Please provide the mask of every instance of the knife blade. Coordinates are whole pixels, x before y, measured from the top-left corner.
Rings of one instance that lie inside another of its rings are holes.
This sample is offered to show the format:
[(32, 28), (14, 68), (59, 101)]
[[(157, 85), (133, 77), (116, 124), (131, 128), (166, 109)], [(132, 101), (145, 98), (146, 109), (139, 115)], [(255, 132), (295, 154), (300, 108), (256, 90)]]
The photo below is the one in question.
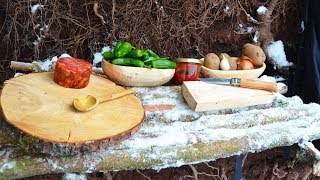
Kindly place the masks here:
[(277, 83), (273, 82), (269, 82), (257, 80), (240, 78), (233, 78), (229, 79), (219, 78), (199, 78), (199, 80), (207, 83), (225, 85), (229, 85), (241, 87), (246, 88), (264, 90), (274, 92), (278, 92)]

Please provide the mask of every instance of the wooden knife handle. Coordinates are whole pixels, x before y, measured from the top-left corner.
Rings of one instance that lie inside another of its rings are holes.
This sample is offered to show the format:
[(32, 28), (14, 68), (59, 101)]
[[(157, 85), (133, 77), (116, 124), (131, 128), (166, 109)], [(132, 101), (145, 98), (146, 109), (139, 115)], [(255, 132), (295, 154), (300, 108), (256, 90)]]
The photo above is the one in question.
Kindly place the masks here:
[(277, 84), (278, 83), (272, 82), (267, 82), (258, 80), (246, 79), (241, 79), (240, 82), (240, 87), (255, 89), (265, 90), (273, 92), (277, 92), (278, 91)]

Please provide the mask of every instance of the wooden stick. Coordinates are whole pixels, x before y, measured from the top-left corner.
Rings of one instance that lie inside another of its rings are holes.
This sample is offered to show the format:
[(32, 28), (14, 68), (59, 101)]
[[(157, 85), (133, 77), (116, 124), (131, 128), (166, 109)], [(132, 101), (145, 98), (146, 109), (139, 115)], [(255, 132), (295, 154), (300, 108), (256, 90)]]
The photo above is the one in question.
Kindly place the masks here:
[(10, 68), (12, 69), (24, 71), (30, 72), (28, 71), (38, 71), (39, 69), (39, 68), (36, 64), (32, 63), (16, 62), (18, 61), (11, 61)]
[[(29, 63), (13, 61), (11, 61), (11, 63), (10, 68), (13, 69), (28, 72), (41, 72), (45, 71), (39, 66), (40, 61), (39, 63), (35, 62)], [(104, 74), (104, 73), (102, 69), (103, 68), (93, 67), (92, 70), (93, 73), (100, 74)], [(54, 71), (55, 63), (55, 62), (51, 64), (52, 68), (48, 71)]]

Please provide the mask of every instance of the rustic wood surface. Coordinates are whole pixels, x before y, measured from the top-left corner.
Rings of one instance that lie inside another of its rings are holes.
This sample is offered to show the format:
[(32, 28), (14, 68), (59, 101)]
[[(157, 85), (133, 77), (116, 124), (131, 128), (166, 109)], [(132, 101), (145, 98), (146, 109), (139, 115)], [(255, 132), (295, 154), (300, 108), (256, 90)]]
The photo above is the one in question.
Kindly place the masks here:
[(271, 104), (255, 106), (238, 109), (230, 109), (200, 113), (193, 112), (186, 103), (182, 95), (180, 86), (164, 86), (151, 88), (136, 88), (136, 95), (141, 101), (146, 113), (146, 118), (140, 129), (128, 139), (119, 142), (91, 153), (86, 153), (82, 155), (64, 155), (63, 146), (56, 146), (51, 148), (58, 156), (54, 156), (30, 153), (30, 149), (35, 139), (20, 132), (15, 128), (9, 125), (5, 121), (1, 121), (0, 136), (0, 178), (15, 178), (32, 176), (40, 174), (71, 172), (78, 172), (87, 173), (92, 172), (137, 169), (159, 169), (169, 167), (176, 167), (187, 164), (210, 161), (238, 154), (250, 152), (258, 152), (276, 147), (289, 146), (304, 140), (308, 141), (320, 139), (319, 129), (320, 125), (320, 104), (304, 104), (299, 97), (286, 98), (281, 95), (277, 96)]
[(75, 145), (79, 147), (82, 145), (88, 146), (96, 141), (116, 141), (116, 139), (122, 139), (121, 135), (127, 137), (133, 131), (135, 132), (144, 119), (144, 110), (139, 99), (133, 95), (133, 94), (100, 104), (92, 110), (87, 112), (81, 112), (76, 110), (72, 104), (73, 100), (77, 98), (83, 98), (89, 95), (93, 95), (99, 100), (116, 93), (123, 92), (124, 88), (116, 85), (107, 79), (95, 75), (91, 75), (90, 82), (86, 88), (81, 89), (65, 88), (58, 85), (53, 81), (53, 72), (45, 72), (43, 73), (33, 73), (10, 79), (6, 81), (1, 96), (1, 104), (4, 117), (11, 124), (23, 132), (50, 143), (65, 143), (71, 146)]
[(187, 81), (182, 84), (182, 93), (186, 101), (192, 109), (198, 112), (202, 111), (206, 111), (219, 110), (229, 108), (236, 108), (249, 106), (262, 104), (266, 104), (271, 103), (274, 97), (273, 93), (268, 91), (252, 89), (231, 86), (211, 84), (199, 81)]

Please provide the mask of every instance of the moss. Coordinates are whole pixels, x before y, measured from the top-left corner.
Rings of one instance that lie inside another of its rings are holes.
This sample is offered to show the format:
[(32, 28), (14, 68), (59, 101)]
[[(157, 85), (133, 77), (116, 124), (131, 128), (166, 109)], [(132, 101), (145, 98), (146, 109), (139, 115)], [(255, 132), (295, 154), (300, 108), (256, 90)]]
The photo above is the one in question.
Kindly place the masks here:
[(31, 136), (27, 136), (29, 135), (25, 136), (21, 138), (17, 141), (19, 141), (19, 144), (22, 150), (23, 150), (27, 153), (29, 152), (29, 148), (30, 144), (34, 141), (34, 138)]
[(15, 144), (18, 143), (7, 136), (2, 134), (0, 134), (0, 145), (13, 144)]
[(217, 141), (216, 143), (210, 144), (198, 143), (189, 148), (184, 149), (180, 149), (179, 148), (177, 157), (181, 159), (184, 159), (184, 161), (189, 162), (199, 161), (201, 159), (208, 159), (217, 158), (225, 156), (228, 156), (237, 153), (242, 150), (249, 146), (245, 139), (234, 139), (227, 142), (223, 141)]
[(140, 152), (139, 155), (136, 156), (139, 158), (134, 158), (131, 156), (127, 154), (113, 154), (109, 155), (107, 159), (104, 160), (104, 169), (116, 170), (121, 169), (130, 169), (143, 168), (157, 164), (161, 164), (162, 162), (162, 160), (158, 159), (146, 159), (146, 152)]
[[(15, 178), (19, 178), (19, 174), (21, 176), (31, 174), (42, 174), (46, 172), (45, 167), (41, 166), (39, 166), (39, 162), (35, 159), (30, 157), (24, 157), (22, 161), (20, 158), (15, 158), (5, 163), (1, 164), (0, 165), (0, 169), (2, 169), (2, 171), (1, 173), (0, 171), (0, 179), (6, 179)], [(8, 164), (14, 164), (12, 167), (3, 169), (1, 168), (5, 165), (7, 165)], [(47, 172), (49, 170), (48, 168)], [(43, 168), (38, 168), (41, 167)]]

